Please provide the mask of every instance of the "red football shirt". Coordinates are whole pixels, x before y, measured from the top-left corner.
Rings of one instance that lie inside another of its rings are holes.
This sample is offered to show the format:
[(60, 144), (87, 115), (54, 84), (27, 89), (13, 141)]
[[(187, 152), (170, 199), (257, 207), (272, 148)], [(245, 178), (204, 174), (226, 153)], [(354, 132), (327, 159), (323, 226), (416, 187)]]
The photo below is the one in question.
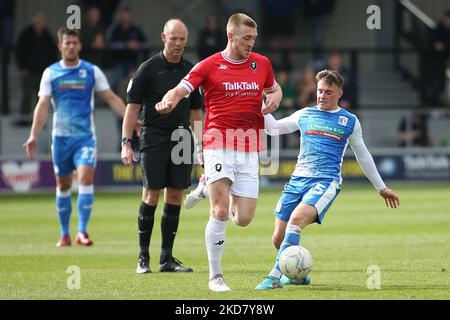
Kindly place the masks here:
[(220, 148), (231, 148), (235, 150), (249, 152), (263, 150), (264, 117), (261, 111), (263, 91), (269, 92), (275, 89), (277, 85), (275, 81), (272, 66), (268, 58), (256, 53), (251, 53), (247, 60), (235, 61), (225, 56), (222, 51), (207, 58), (196, 64), (180, 84), (190, 92), (202, 86), (206, 113), (203, 130), (203, 144), (205, 149)]

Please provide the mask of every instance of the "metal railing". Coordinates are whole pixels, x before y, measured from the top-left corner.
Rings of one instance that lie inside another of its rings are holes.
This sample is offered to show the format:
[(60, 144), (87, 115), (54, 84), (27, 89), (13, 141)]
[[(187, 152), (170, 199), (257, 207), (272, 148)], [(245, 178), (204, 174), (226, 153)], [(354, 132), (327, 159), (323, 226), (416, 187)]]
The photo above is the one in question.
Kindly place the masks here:
[[(431, 33), (436, 27), (436, 22), (412, 2), (408, 0), (399, 0), (396, 4), (396, 12), (395, 49), (397, 53), (395, 58), (396, 66), (404, 75), (412, 81), (417, 89), (420, 93), (422, 106), (426, 104), (426, 91), (428, 78), (427, 75), (427, 70), (430, 59), (433, 59), (430, 38)], [(412, 48), (415, 52), (415, 57), (411, 59), (411, 56), (406, 55), (399, 49), (405, 46)]]

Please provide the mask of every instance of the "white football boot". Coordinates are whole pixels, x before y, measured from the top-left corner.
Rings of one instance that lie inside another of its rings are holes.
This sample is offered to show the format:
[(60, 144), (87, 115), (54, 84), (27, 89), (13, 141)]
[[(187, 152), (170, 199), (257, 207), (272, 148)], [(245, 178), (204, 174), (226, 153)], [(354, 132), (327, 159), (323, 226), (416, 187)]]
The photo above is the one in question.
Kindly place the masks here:
[(212, 278), (209, 282), (208, 286), (209, 290), (216, 292), (224, 292), (231, 291), (231, 290), (225, 283), (222, 274), (218, 274)]
[(185, 203), (185, 205), (186, 209), (190, 209), (194, 207), (198, 202), (209, 197), (206, 191), (206, 179), (204, 179), (204, 175), (203, 174), (201, 178), (200, 178), (198, 186), (186, 196)]

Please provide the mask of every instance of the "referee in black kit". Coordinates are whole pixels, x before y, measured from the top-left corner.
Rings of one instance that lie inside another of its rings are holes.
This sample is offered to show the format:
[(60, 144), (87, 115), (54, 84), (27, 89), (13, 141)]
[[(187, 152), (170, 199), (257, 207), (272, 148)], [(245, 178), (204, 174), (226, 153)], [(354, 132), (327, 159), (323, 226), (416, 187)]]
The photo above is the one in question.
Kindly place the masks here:
[[(192, 153), (188, 157), (189, 161), (179, 163), (178, 159), (174, 162), (171, 156), (172, 150), (182, 141), (192, 144), (190, 150), (193, 150), (193, 136), (189, 130), (189, 126), (193, 127), (194, 121), (202, 121), (201, 98), (198, 90), (185, 97), (172, 112), (162, 115), (155, 110), (155, 104), (161, 100), (166, 92), (177, 85), (181, 80), (192, 68), (193, 64), (182, 57), (187, 42), (188, 32), (186, 25), (179, 19), (171, 19), (165, 23), (161, 38), (164, 45), (164, 50), (143, 63), (130, 81), (127, 91), (127, 105), (122, 130), (122, 145), (121, 158), (123, 163), (128, 166), (132, 166), (132, 161), (136, 161), (130, 141), (134, 126), (142, 106), (142, 126), (140, 138), (140, 151), (142, 171), (142, 201), (139, 208), (138, 222), (140, 251), (136, 273), (151, 273), (149, 265), (150, 256), (149, 247), (160, 190), (164, 188), (164, 209), (161, 223), (162, 245), (159, 263), (159, 272), (193, 272), (192, 268), (186, 267), (171, 254), (179, 222), (180, 209), (183, 197), (183, 191), (190, 186), (192, 166)], [(186, 159), (186, 155), (182, 155), (182, 159)]]

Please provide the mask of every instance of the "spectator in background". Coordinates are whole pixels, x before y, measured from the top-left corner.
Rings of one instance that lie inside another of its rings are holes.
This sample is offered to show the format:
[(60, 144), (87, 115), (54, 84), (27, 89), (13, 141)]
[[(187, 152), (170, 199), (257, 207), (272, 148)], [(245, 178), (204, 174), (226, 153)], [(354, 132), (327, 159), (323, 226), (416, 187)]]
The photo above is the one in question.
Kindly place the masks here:
[(1, 72), (0, 77), (0, 92), (2, 92), (0, 99), (0, 114), (5, 114), (5, 115), (9, 113), (8, 102), (8, 95), (9, 91), (8, 86), (8, 67), (10, 60), (10, 55), (12, 47), (13, 37), (14, 11), (15, 7), (14, 0), (0, 0), (0, 54), (1, 58), (0, 63), (0, 68)]
[(20, 106), (20, 118), (17, 125), (29, 125), (31, 122), (31, 112), (34, 101), (37, 96), (41, 76), (46, 67), (58, 59), (58, 51), (56, 43), (54, 39), (48, 30), (45, 15), (41, 13), (36, 13), (32, 20), (32, 24), (26, 27), (19, 35), (15, 49), (15, 55), (20, 71), (22, 86), (22, 96)]
[(98, 7), (101, 13), (101, 24), (106, 27), (110, 26), (112, 23), (114, 14), (119, 5), (121, 1), (122, 0), (80, 0), (80, 3), (84, 10), (91, 7)]
[(297, 101), (299, 109), (315, 105), (316, 101), (316, 89), (315, 70), (311, 66), (307, 66), (303, 71), (297, 85)]
[(414, 114), (411, 118), (405, 117), (402, 119), (398, 128), (399, 136), (399, 144), (401, 147), (412, 146), (426, 147), (432, 145), (431, 138), (429, 134), (427, 123), (427, 119), (425, 115), (418, 114)]
[(103, 68), (103, 61), (104, 51), (106, 47), (105, 32), (105, 28), (101, 21), (101, 12), (99, 8), (94, 6), (89, 8), (87, 12), (86, 23), (82, 25), (81, 31), (81, 37), (83, 45), (83, 49), (81, 53), (83, 59), (87, 60), (96, 65)]
[(280, 69), (277, 73), (277, 77), (278, 83), (282, 90), (283, 94), (283, 98), (280, 104), (279, 109), (275, 112), (282, 111), (283, 116), (286, 116), (292, 113), (296, 110), (296, 90), (291, 78), (291, 74), (288, 70), (284, 69)]
[(339, 101), (339, 106), (348, 109), (356, 109), (357, 88), (356, 77), (354, 73), (351, 69), (344, 66), (342, 54), (338, 51), (332, 51), (328, 56), (328, 62), (327, 69), (331, 70), (335, 70), (339, 72), (343, 76), (345, 80), (343, 90), (344, 92)]
[(107, 46), (110, 52), (109, 57), (110, 61), (109, 62), (112, 67), (112, 75), (111, 84), (114, 91), (118, 89), (119, 84), (125, 77), (130, 77), (130, 71), (135, 69), (143, 59), (138, 56), (144, 50), (149, 49), (149, 43), (140, 27), (135, 24), (133, 20), (133, 16), (131, 8), (127, 6), (122, 8), (119, 12), (117, 22), (109, 27), (106, 34)]
[(430, 56), (426, 59), (428, 67), (426, 68), (428, 75), (425, 82), (425, 98), (427, 103), (442, 105), (441, 96), (445, 89), (446, 81), (446, 71), (447, 63), (450, 51), (450, 10), (447, 10), (444, 16), (435, 29), (431, 31), (430, 38)]
[(4, 49), (6, 48), (10, 49), (12, 44), (13, 27), (14, 15), (14, 11), (15, 7), (14, 4), (14, 0), (0, 0), (0, 48)]
[[(133, 73), (137, 68), (139, 64), (146, 56), (145, 51), (150, 47), (149, 42), (146, 38), (141, 28), (133, 22), (133, 17), (131, 8), (127, 6), (122, 8), (119, 12), (117, 22), (109, 27), (106, 35), (110, 61), (109, 62), (112, 67), (112, 73), (111, 86), (115, 92), (120, 92), (120, 85), (130, 79)], [(117, 117), (118, 140), (120, 141), (122, 132), (122, 119)], [(137, 146), (139, 140), (135, 132), (132, 138), (132, 145)], [(118, 142), (118, 146), (120, 152), (120, 145)]]
[(272, 51), (270, 55), (274, 61), (275, 69), (281, 69), (279, 68), (290, 70), (293, 65), (292, 51), (294, 42), (295, 25), (296, 21), (298, 2), (297, 0), (264, 0), (264, 20), (262, 32), (268, 43), (269, 48)]
[(211, 55), (220, 51), (224, 48), (225, 44), (225, 36), (219, 27), (217, 16), (213, 15), (209, 15), (207, 19), (205, 27), (201, 30), (198, 38), (198, 42), (197, 46), (198, 52), (198, 57), (200, 61)]
[[(297, 102), (297, 94), (295, 84), (292, 79), (292, 75), (288, 70), (282, 69), (277, 72), (277, 80), (278, 84), (281, 88), (283, 93), (283, 99), (281, 100), (279, 109), (274, 112), (274, 116), (281, 118), (286, 117), (290, 115), (299, 109)], [(283, 135), (280, 137), (282, 149), (289, 148), (297, 148), (299, 141), (297, 133), (293, 133), (288, 135)], [(272, 143), (270, 139), (268, 139), (268, 143)]]
[(329, 16), (334, 8), (335, 0), (302, 0), (302, 11), (308, 22), (311, 36), (312, 58), (316, 69), (322, 69), (325, 63), (324, 56), (324, 50), (323, 45), (325, 42), (325, 36), (326, 34)]

